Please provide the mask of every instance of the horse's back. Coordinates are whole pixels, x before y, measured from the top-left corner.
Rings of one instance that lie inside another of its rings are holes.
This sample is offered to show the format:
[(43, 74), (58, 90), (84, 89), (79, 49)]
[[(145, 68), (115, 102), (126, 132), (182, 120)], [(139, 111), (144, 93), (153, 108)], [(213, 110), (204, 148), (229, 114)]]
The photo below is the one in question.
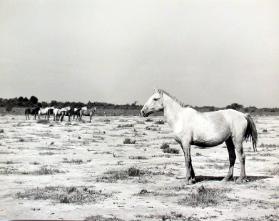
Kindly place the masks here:
[(244, 114), (240, 112), (233, 110), (218, 110), (220, 111), (206, 112), (202, 113), (197, 111), (197, 114), (193, 115), (193, 119), (191, 121), (191, 125), (193, 136), (193, 143), (196, 143), (197, 145), (214, 146), (219, 144), (223, 142), (229, 138), (229, 137), (233, 136), (241, 131), (241, 134), (246, 122)]

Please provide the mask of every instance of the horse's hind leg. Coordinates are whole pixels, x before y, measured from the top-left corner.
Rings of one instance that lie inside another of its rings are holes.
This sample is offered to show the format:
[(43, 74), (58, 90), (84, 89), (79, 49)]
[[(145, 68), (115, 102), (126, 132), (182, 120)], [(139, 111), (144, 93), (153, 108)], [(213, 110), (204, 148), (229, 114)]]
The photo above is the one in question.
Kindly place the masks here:
[(242, 140), (240, 141), (234, 140), (233, 143), (234, 141), (235, 148), (237, 155), (238, 158), (240, 163), (240, 175), (238, 179), (237, 178), (237, 183), (241, 183), (241, 182), (245, 181), (246, 176), (245, 165), (245, 155), (243, 149)]
[(229, 170), (226, 176), (227, 177), (224, 177), (223, 181), (228, 181), (233, 179), (233, 173), (236, 156), (235, 153), (235, 147), (231, 137), (227, 140), (226, 139), (226, 144), (229, 156), (229, 160), (230, 164), (229, 166)]

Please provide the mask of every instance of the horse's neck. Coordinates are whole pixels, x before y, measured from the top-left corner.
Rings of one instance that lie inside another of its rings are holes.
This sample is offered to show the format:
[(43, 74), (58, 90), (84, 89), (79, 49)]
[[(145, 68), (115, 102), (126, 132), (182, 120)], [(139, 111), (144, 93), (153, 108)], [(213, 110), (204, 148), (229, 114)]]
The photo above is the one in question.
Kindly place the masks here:
[(178, 102), (174, 100), (170, 97), (169, 96), (164, 94), (163, 99), (164, 111), (164, 115), (168, 124), (172, 127), (174, 126), (178, 119), (178, 114), (181, 110), (183, 108)]

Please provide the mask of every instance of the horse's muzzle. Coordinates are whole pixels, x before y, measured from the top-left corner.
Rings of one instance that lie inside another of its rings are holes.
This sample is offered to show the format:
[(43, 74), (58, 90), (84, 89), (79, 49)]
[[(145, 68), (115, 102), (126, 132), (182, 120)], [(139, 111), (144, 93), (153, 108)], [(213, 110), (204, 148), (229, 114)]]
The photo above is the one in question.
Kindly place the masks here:
[(148, 117), (152, 112), (148, 112), (142, 109), (141, 111), (141, 115), (144, 117)]
[(145, 117), (145, 113), (144, 110), (141, 110), (140, 112), (141, 116)]

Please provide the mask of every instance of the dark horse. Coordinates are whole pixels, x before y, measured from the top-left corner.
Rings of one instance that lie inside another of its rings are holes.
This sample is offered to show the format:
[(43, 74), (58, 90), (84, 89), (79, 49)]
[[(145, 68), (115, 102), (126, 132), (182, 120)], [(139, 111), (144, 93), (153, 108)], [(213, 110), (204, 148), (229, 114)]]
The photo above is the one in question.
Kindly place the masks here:
[(25, 109), (25, 113), (26, 121), (28, 119), (29, 120), (30, 119), (30, 115), (34, 115), (34, 119), (36, 120), (36, 118), (38, 115), (40, 108), (41, 107), (35, 107), (31, 108), (27, 108)]

